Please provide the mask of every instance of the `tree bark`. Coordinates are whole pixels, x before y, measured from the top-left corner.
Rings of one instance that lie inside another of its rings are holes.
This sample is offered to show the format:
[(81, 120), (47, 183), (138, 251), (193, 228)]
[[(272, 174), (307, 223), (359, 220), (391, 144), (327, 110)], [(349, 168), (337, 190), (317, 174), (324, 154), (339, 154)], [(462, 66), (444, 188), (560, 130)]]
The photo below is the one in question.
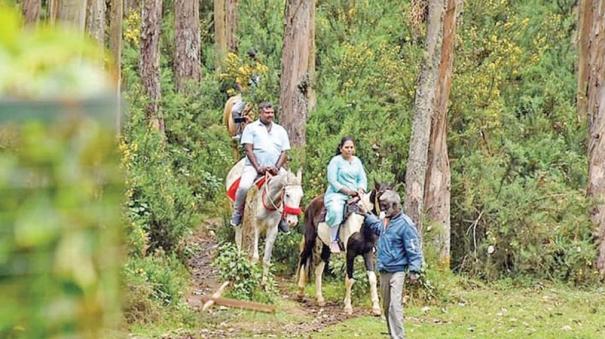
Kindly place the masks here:
[(162, 15), (162, 0), (144, 0), (142, 6), (142, 17), (141, 40), (139, 70), (143, 86), (149, 99), (149, 103), (146, 108), (146, 114), (151, 126), (160, 131), (163, 135), (164, 129), (164, 123), (159, 114), (160, 101), (161, 97), (160, 84), (160, 23)]
[(48, 15), (48, 19), (52, 25), (56, 23), (59, 1), (60, 0), (48, 0), (47, 7)]
[(584, 0), (592, 3), (592, 25), (588, 42), (587, 93), (588, 130), (589, 134), (588, 146), (589, 168), (588, 172), (589, 180), (587, 193), (594, 203), (594, 207), (591, 211), (591, 218), (595, 226), (595, 232), (598, 248), (598, 252), (596, 261), (597, 267), (602, 276), (605, 276), (605, 140), (605, 22), (605, 0)]
[(124, 4), (123, 11), (127, 14), (133, 11), (139, 12), (141, 7), (140, 0), (124, 0)]
[(304, 146), (306, 142), (305, 127), (310, 105), (310, 98), (313, 98), (313, 86), (315, 63), (315, 41), (314, 37), (315, 33), (314, 23), (315, 13), (315, 0), (287, 0), (286, 7), (284, 38), (282, 57), (282, 67), (280, 89), (281, 122), (288, 133), (293, 146)]
[(585, 121), (587, 118), (587, 101), (588, 71), (589, 55), (588, 57), (590, 39), (594, 9), (593, 8), (593, 0), (581, 0), (578, 9), (578, 41), (577, 46), (578, 50), (577, 73), (577, 92), (576, 96), (577, 104), (577, 113), (579, 121)]
[(105, 15), (106, 11), (105, 0), (87, 0), (86, 21), (86, 31), (98, 42), (101, 47), (104, 47), (105, 41), (104, 37), (105, 35)]
[(238, 47), (236, 35), (238, 22), (238, 0), (214, 0), (214, 18), (215, 40), (215, 50), (219, 64), (223, 61), (228, 51), (229, 52), (236, 52)]
[(404, 206), (406, 212), (416, 224), (420, 235), (422, 236), (422, 220), (424, 191), (427, 166), (429, 140), (437, 83), (441, 61), (441, 55), (443, 32), (443, 20), (445, 0), (429, 0), (429, 13), (425, 55), (421, 68), (416, 91), (412, 129), (406, 175), (406, 197)]
[(225, 0), (225, 28), (226, 48), (231, 52), (236, 52), (238, 48), (237, 38), (236, 33), (237, 33), (238, 19), (238, 0)]
[[(119, 105), (121, 102), (121, 68), (122, 38), (123, 8), (123, 0), (111, 0), (110, 8), (109, 39), (109, 46), (115, 68), (116, 94)], [(121, 131), (121, 106), (118, 110), (116, 117), (116, 131)]]
[(76, 29), (80, 32), (84, 32), (86, 15), (86, 1), (80, 0), (59, 0), (56, 9), (57, 9), (56, 16), (57, 20), (64, 25), (69, 26)]
[(41, 4), (41, 0), (23, 0), (22, 5), (22, 9), (25, 22), (26, 26), (35, 26), (38, 22), (40, 14)]
[(215, 50), (217, 63), (220, 65), (226, 56), (227, 48), (225, 13), (226, 0), (214, 0), (214, 26)]
[(444, 268), (449, 268), (450, 258), (450, 210), (451, 176), (447, 144), (447, 110), (452, 81), (452, 75), (456, 34), (457, 19), (462, 7), (462, 0), (447, 0), (447, 5), (443, 21), (443, 39), (438, 79), (436, 90), (428, 153), (428, 164), (425, 187), (425, 208), (429, 222), (433, 225), (436, 231), (435, 244), (439, 257), (439, 265)]
[(181, 92), (185, 89), (187, 82), (199, 82), (201, 73), (200, 60), (200, 40), (199, 1), (183, 0), (175, 0), (175, 42), (176, 48), (174, 65), (175, 69), (175, 81), (177, 91)]

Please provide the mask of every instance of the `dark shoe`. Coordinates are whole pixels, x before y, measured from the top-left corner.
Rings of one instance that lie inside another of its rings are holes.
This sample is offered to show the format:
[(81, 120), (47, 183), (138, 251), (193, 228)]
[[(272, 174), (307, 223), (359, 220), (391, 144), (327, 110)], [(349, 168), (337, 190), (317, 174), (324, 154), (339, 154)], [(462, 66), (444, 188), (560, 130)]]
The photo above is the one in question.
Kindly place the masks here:
[(278, 225), (278, 229), (279, 231), (287, 234), (290, 230), (289, 231), (289, 227), (287, 223), (284, 219), (280, 219), (280, 221)]
[(240, 213), (238, 211), (234, 211), (231, 218), (230, 223), (231, 226), (235, 227), (240, 225), (242, 221), (242, 217)]

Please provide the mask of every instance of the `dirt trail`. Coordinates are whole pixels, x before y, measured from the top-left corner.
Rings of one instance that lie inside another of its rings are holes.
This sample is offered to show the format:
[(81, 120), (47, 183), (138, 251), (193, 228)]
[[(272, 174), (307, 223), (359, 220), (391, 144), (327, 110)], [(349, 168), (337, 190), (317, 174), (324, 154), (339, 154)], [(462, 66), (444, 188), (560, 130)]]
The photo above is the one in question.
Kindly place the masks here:
[[(303, 301), (286, 303), (286, 300), (296, 300), (296, 296), (288, 287), (292, 283), (290, 278), (277, 277), (280, 295), (284, 302), (278, 304), (278, 313), (286, 313), (287, 317), (276, 315), (258, 319), (252, 322), (226, 315), (226, 308), (214, 305), (209, 312), (201, 316), (209, 319), (197, 333), (193, 334), (193, 337), (212, 338), (240, 337), (244, 334), (255, 337), (311, 337), (314, 333), (319, 332), (326, 327), (350, 318), (371, 314), (370, 309), (355, 308), (354, 314), (350, 316), (344, 314), (342, 302), (327, 302), (326, 306), (320, 308), (310, 296), (306, 296)], [(192, 238), (192, 242), (198, 247), (195, 255), (188, 261), (193, 277), (193, 283), (188, 299), (188, 303), (193, 309), (200, 310), (203, 304), (201, 300), (201, 295), (211, 295), (220, 287), (219, 271), (210, 265), (218, 247), (213, 230), (223, 226), (221, 220), (211, 220), (199, 228)]]

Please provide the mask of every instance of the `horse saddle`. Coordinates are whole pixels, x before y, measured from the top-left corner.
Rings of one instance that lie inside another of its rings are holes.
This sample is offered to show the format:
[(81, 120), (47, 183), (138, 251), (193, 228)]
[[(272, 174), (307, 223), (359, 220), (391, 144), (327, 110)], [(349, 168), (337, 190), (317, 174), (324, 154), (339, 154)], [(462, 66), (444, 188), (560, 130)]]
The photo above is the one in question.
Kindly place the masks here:
[[(357, 203), (360, 199), (357, 197), (353, 197), (346, 202), (343, 209), (343, 220), (342, 222), (343, 224), (352, 213), (359, 213), (359, 207)], [(327, 211), (324, 205), (319, 213), (316, 218), (315, 223), (316, 225), (322, 222), (325, 222)]]
[[(235, 202), (235, 198), (238, 187), (239, 189), (239, 184), (241, 180), (241, 176), (240, 176), (233, 182), (227, 191), (227, 197), (233, 202)], [(255, 181), (255, 184), (258, 188), (259, 189), (263, 186), (266, 181), (267, 176), (261, 176), (260, 178)]]

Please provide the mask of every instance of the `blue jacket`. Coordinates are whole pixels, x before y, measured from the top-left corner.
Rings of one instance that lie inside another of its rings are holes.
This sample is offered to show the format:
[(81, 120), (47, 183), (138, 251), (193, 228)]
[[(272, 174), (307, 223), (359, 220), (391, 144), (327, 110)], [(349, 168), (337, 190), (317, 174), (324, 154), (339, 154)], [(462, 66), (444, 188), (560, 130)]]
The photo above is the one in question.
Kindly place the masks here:
[(371, 228), (371, 230), (379, 236), (377, 247), (377, 267), (379, 272), (388, 272), (390, 273), (404, 271), (407, 269), (412, 272), (420, 272), (421, 267), (423, 260), (422, 251), (418, 234), (415, 225), (407, 215), (401, 213), (392, 218), (386, 229), (384, 225), (374, 214), (366, 213), (365, 225)]

